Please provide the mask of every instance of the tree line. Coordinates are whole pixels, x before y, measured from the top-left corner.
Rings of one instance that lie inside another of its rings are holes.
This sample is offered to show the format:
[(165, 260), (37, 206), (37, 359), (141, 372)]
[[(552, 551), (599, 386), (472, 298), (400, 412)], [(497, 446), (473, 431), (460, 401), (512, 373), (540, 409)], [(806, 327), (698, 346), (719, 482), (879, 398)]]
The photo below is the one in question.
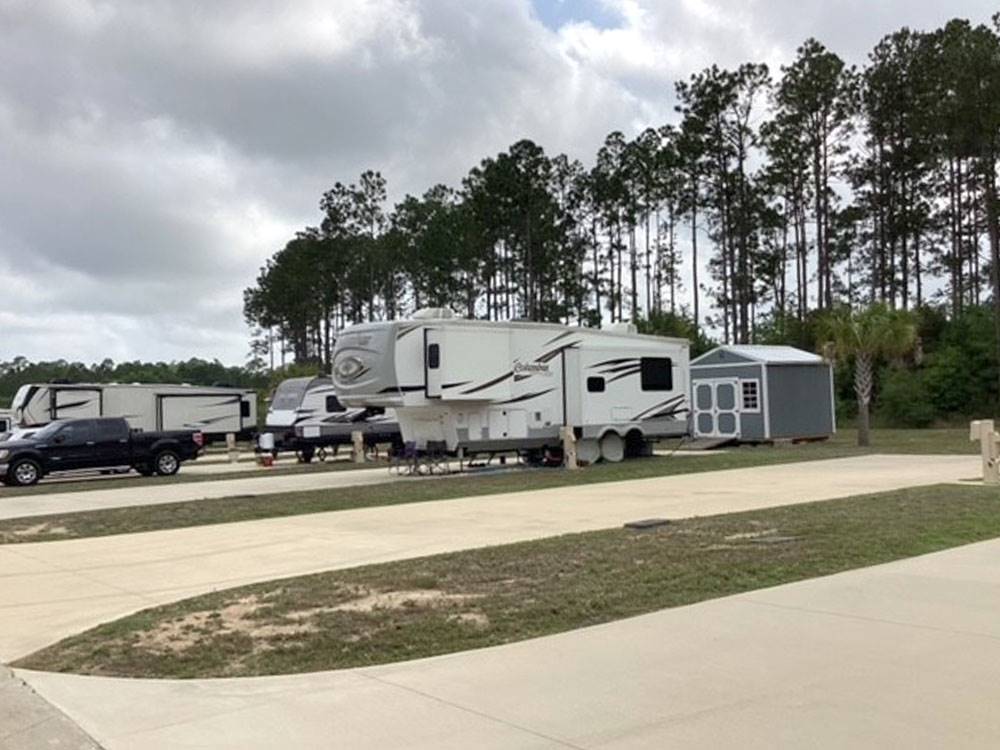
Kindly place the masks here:
[(880, 303), (903, 310), (938, 304), (952, 316), (987, 302), (994, 307), (993, 341), (1000, 340), (996, 166), (1000, 150), (1000, 18), (988, 26), (957, 19), (928, 33), (904, 28), (881, 39), (862, 68), (855, 68), (815, 39), (806, 40), (791, 63), (774, 72), (758, 62), (727, 70), (714, 65), (676, 84), (676, 119), (630, 138), (617, 131), (608, 135), (589, 166), (565, 155), (548, 156), (540, 145), (525, 139), (473, 167), (458, 187), (436, 185), (389, 208), (385, 178), (369, 170), (352, 184), (337, 183), (321, 197), (319, 225), (304, 228), (268, 260), (243, 300), (257, 366), (283, 361), (286, 352), (299, 360), (328, 365), (337, 329), (353, 322), (401, 317), (423, 306), (448, 307), (467, 316), (489, 319), (519, 318), (596, 325), (608, 320), (659, 320), (701, 336), (707, 329), (727, 343), (788, 336), (818, 311)]

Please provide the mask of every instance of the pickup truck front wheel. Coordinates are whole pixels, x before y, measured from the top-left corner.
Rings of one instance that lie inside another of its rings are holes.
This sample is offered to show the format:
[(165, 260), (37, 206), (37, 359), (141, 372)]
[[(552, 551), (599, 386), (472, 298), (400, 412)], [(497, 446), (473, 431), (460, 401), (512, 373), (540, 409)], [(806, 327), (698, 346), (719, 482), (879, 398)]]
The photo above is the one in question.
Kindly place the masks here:
[(157, 474), (163, 476), (170, 476), (176, 474), (180, 467), (180, 461), (177, 454), (171, 451), (167, 450), (157, 454), (154, 460), (155, 469)]
[(41, 476), (41, 471), (39, 466), (35, 461), (28, 459), (22, 459), (14, 463), (10, 468), (7, 476), (8, 482), (17, 486), (28, 486), (36, 484), (39, 480)]

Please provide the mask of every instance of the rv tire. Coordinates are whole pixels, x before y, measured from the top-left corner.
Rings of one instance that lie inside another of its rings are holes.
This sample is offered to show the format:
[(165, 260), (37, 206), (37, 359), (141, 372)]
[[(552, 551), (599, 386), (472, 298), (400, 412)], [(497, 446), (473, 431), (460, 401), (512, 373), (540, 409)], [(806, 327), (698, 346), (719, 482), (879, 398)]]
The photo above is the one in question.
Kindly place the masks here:
[(180, 460), (175, 452), (168, 450), (163, 450), (155, 456), (154, 461), (155, 473), (161, 476), (170, 476), (176, 474), (180, 467)]
[(614, 432), (608, 432), (600, 439), (600, 450), (602, 459), (611, 463), (621, 462), (625, 456), (625, 443), (621, 436)]
[(299, 456), (301, 462), (307, 464), (311, 463), (315, 455), (315, 450), (312, 446), (301, 448)]

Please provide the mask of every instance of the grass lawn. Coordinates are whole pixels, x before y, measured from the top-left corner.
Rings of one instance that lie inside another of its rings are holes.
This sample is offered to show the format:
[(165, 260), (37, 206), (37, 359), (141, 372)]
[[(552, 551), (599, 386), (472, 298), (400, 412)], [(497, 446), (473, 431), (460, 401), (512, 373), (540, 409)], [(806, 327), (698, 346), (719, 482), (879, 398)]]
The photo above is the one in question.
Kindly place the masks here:
[(147, 506), (139, 506), (30, 517), (0, 521), (0, 544), (50, 541), (197, 526), (377, 506), (428, 501), (558, 487), (579, 484), (614, 481), (853, 456), (875, 453), (942, 453), (975, 452), (975, 447), (961, 430), (895, 431), (880, 432), (878, 444), (869, 450), (858, 449), (852, 442), (853, 435), (839, 434), (834, 440), (818, 443), (743, 446), (724, 452), (712, 452), (695, 456), (661, 456), (612, 464), (599, 464), (573, 473), (559, 469), (538, 469), (403, 480), (387, 484), (242, 497), (223, 498)]
[(993, 488), (943, 485), (749, 512), (691, 519), (642, 533), (618, 528), (279, 580), (222, 591), (146, 610), (65, 640), (19, 661), (14, 666), (42, 670), (136, 677), (220, 677), (290, 673), (370, 665), (501, 644), (592, 625), (661, 609), (894, 560), (1000, 536), (1000, 492)]
[(387, 466), (387, 462), (382, 460), (361, 464), (338, 460), (334, 461), (279, 465), (267, 470), (256, 469), (248, 462), (242, 462), (238, 471), (203, 474), (186, 471), (185, 467), (198, 466), (198, 461), (183, 465), (177, 475), (162, 477), (143, 477), (135, 473), (106, 477), (95, 473), (67, 478), (60, 481), (44, 481), (40, 484), (26, 487), (0, 486), (0, 503), (7, 497), (125, 488), (138, 488), (161, 485), (251, 478), (261, 476), (274, 476), (331, 471), (340, 471)]

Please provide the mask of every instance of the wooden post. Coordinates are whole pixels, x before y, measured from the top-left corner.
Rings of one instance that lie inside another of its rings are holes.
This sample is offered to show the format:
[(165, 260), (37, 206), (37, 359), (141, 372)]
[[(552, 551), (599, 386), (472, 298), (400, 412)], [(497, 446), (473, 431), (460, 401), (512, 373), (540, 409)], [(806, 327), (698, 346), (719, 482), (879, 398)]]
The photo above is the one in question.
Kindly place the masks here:
[(979, 441), (981, 448), (982, 467), (984, 484), (993, 485), (1000, 485), (1000, 437), (995, 430), (993, 420), (978, 420), (970, 423), (970, 441)]
[(365, 450), (363, 433), (360, 431), (354, 431), (351, 433), (352, 443), (352, 461), (355, 463), (365, 463)]
[(576, 443), (575, 433), (573, 427), (569, 426), (565, 426), (561, 428), (561, 436), (563, 445), (564, 459), (564, 464), (568, 470), (575, 470), (579, 468), (577, 460)]
[(229, 463), (238, 463), (239, 455), (236, 446), (236, 437), (234, 433), (226, 433), (226, 442), (228, 453)]

